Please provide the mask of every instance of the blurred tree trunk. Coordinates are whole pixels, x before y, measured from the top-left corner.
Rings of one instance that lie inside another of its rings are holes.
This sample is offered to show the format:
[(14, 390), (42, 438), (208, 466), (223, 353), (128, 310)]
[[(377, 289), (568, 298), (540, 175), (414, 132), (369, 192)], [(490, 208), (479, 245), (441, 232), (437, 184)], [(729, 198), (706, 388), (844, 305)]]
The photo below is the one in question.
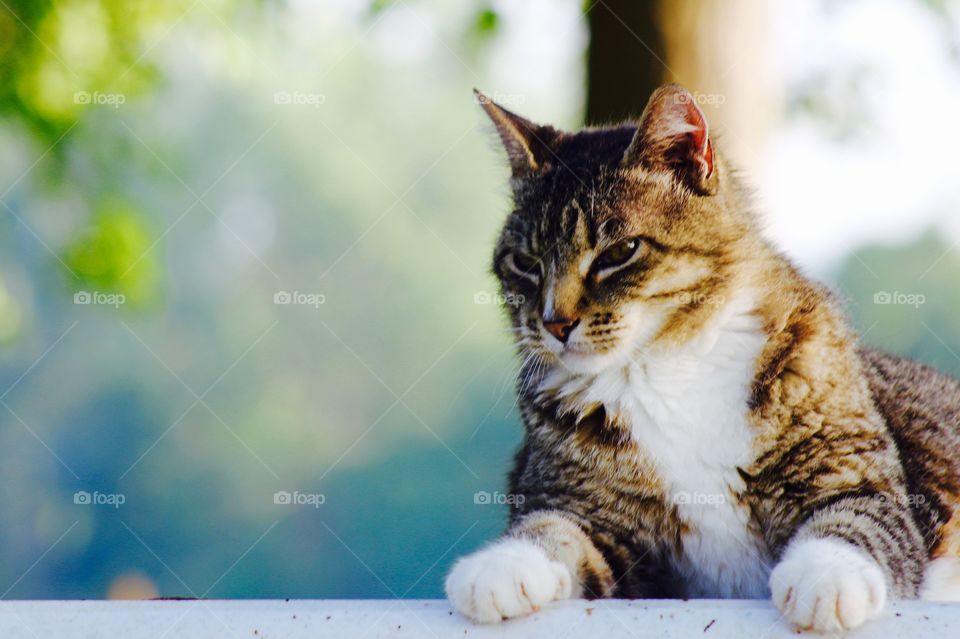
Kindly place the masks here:
[(768, 65), (771, 57), (767, 41), (771, 28), (769, 0), (600, 0), (589, 9), (590, 42), (587, 55), (587, 93), (586, 122), (592, 124), (616, 121), (639, 116), (651, 92), (659, 85), (668, 82), (678, 82), (694, 93), (714, 132), (719, 131), (724, 152), (744, 169), (753, 170), (761, 146), (778, 118), (781, 110), (780, 86)]
[(661, 61), (666, 55), (664, 39), (659, 18), (661, 0), (604, 0), (594, 3), (588, 13), (590, 40), (587, 56), (587, 91), (586, 122), (591, 125), (619, 121), (639, 114), (652, 91), (664, 81), (666, 68)]

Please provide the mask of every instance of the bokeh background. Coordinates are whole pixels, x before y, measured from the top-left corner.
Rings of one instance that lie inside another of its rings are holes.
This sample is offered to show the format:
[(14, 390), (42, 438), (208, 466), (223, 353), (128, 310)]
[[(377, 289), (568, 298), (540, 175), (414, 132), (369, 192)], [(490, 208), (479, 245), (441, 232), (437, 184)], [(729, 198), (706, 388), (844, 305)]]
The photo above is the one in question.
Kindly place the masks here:
[(207, 597), (438, 597), (449, 562), (502, 531), (504, 475), (521, 434), (512, 389), (516, 363), (488, 269), (489, 252), (509, 203), (505, 160), (470, 93), (473, 86), (532, 119), (570, 128), (638, 115), (654, 85), (676, 80), (694, 91), (728, 155), (743, 168), (771, 238), (807, 272), (836, 286), (866, 341), (960, 375), (960, 166), (960, 3), (946, 0), (724, 1), (418, 0), (169, 0), (0, 0), (0, 540), (0, 598)]

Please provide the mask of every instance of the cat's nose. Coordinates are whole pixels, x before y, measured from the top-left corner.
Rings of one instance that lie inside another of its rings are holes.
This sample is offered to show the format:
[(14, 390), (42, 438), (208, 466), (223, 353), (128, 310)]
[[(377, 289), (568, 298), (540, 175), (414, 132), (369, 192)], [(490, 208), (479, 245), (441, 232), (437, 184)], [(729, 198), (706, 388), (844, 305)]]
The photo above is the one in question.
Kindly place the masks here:
[(570, 335), (580, 322), (579, 318), (573, 319), (562, 317), (554, 317), (548, 318), (544, 317), (543, 323), (546, 330), (562, 343), (566, 343)]

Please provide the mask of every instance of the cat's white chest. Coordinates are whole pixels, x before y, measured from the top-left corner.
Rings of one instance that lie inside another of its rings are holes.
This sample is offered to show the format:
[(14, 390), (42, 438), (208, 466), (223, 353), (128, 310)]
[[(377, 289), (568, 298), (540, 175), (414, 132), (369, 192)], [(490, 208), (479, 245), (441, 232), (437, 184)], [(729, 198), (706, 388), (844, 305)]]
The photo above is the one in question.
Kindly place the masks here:
[(683, 351), (649, 355), (618, 374), (619, 386), (599, 377), (596, 388), (616, 389), (602, 401), (630, 425), (632, 435), (655, 467), (665, 489), (689, 532), (683, 535), (683, 555), (676, 566), (685, 578), (690, 597), (757, 598), (768, 596), (768, 560), (760, 542), (748, 529), (749, 511), (733, 497), (745, 487), (736, 467), (747, 467), (754, 458), (754, 430), (747, 420), (747, 402), (757, 356), (766, 340), (751, 316), (734, 314), (724, 318)]

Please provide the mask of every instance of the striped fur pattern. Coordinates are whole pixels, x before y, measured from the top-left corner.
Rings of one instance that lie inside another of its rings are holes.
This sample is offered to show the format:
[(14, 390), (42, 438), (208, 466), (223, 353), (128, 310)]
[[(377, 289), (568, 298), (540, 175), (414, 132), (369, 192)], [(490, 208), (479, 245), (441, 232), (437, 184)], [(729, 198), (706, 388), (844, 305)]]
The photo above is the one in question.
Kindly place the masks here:
[(515, 204), (495, 248), (493, 268), (505, 292), (519, 303), (507, 307), (522, 363), (517, 388), (526, 433), (510, 477), (510, 490), (518, 496), (505, 537), (457, 563), (445, 584), (453, 606), (479, 622), (518, 616), (563, 597), (772, 597), (788, 623), (825, 633), (855, 627), (880, 613), (887, 598), (960, 599), (960, 517), (954, 515), (960, 494), (960, 384), (926, 367), (859, 347), (838, 303), (826, 289), (806, 278), (764, 240), (736, 177), (715, 152), (703, 115), (687, 92), (673, 84), (656, 91), (639, 123), (567, 133), (534, 124), (481, 98), (510, 156)]

